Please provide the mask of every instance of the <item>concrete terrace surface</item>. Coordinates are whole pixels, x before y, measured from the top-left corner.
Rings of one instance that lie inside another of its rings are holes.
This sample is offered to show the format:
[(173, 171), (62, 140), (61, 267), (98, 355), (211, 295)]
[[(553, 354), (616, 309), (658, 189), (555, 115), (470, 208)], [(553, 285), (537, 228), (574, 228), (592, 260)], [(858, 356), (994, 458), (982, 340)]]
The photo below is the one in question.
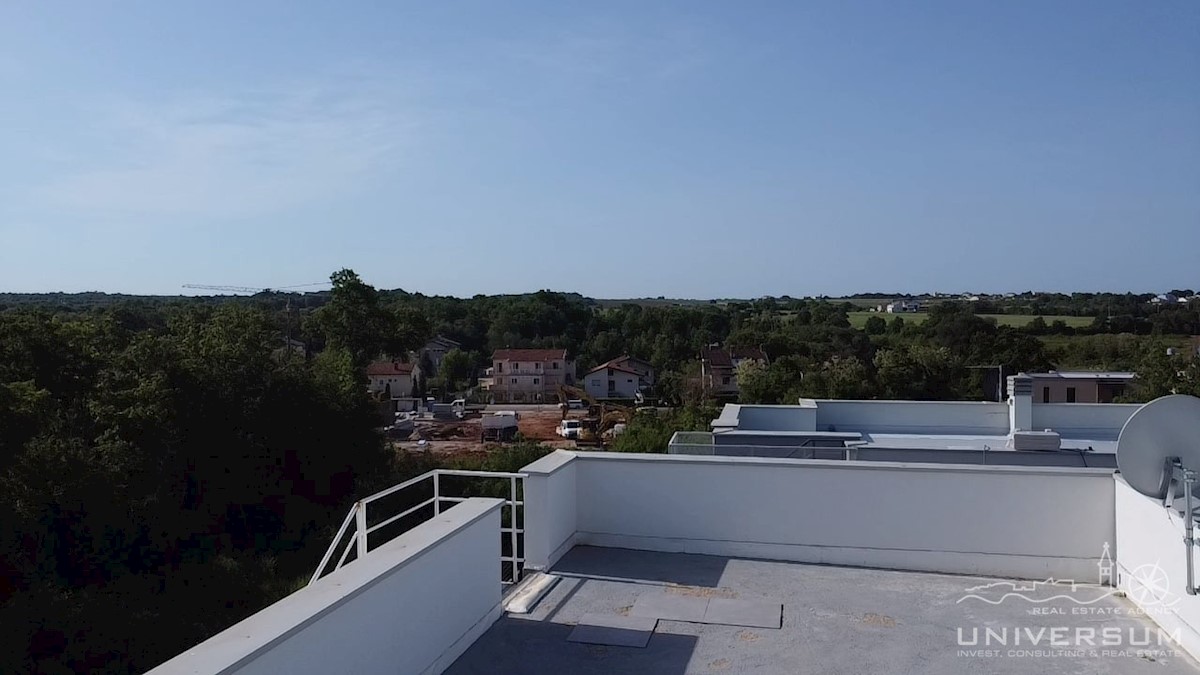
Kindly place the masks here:
[[(576, 546), (550, 570), (562, 579), (527, 615), (504, 615), (445, 672), (455, 675), (506, 673), (653, 673), (661, 675), (692, 673), (911, 673), (955, 675), (961, 673), (1198, 673), (1200, 668), (1171, 642), (1143, 647), (1130, 646), (1129, 635), (1155, 638), (1156, 626), (1135, 612), (1133, 605), (1107, 587), (1085, 584), (1074, 591), (1091, 601), (1083, 614), (1074, 602), (1053, 601), (1036, 606), (1020, 599), (992, 604), (974, 599), (961, 600), (970, 589), (1005, 580), (967, 576), (817, 565), (684, 554)], [(639, 596), (648, 592), (783, 603), (782, 629), (769, 629), (660, 620), (646, 647), (621, 647), (567, 642), (574, 625), (586, 614), (628, 615)], [(1088, 647), (1052, 647), (1047, 631), (1040, 645), (1013, 644), (1017, 630), (1037, 632), (1043, 627), (1068, 630), (1118, 628), (1123, 636), (1122, 645), (1092, 648), (1116, 653), (1088, 655)], [(984, 628), (1011, 630), (1008, 645), (983, 645)], [(977, 627), (980, 645), (959, 646), (959, 627), (968, 641)], [(997, 653), (989, 657), (976, 651), (990, 648)]]

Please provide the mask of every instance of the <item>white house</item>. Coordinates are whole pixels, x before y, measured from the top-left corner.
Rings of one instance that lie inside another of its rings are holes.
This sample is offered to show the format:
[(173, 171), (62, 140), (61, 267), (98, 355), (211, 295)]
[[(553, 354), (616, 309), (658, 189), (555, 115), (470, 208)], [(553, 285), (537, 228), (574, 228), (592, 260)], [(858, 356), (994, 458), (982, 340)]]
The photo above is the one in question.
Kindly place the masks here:
[(419, 373), (413, 364), (394, 361), (376, 361), (368, 365), (366, 371), (368, 379), (368, 390), (373, 393), (389, 392), (391, 398), (405, 398), (413, 396), (413, 383), (414, 371)]
[(603, 364), (587, 373), (584, 377), (584, 389), (589, 396), (598, 399), (634, 399), (640, 388), (641, 376), (631, 368), (613, 364)]

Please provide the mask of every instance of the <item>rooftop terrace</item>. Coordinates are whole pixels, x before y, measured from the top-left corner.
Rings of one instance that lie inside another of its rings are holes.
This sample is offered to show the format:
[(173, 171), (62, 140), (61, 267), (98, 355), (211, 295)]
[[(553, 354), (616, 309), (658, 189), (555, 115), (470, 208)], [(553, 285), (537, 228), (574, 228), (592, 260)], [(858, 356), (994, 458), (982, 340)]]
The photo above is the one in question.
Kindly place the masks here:
[[(1025, 673), (1035, 668), (1042, 673), (1196, 673), (1195, 664), (1172, 644), (1147, 646), (1145, 654), (1089, 656), (1088, 650), (1052, 646), (1050, 629), (1063, 629), (1066, 635), (1097, 630), (1097, 617), (1104, 617), (1104, 625), (1125, 635), (1155, 635), (1154, 624), (1135, 613), (1133, 604), (1100, 586), (1078, 587), (1075, 595), (1097, 598), (1090, 614), (1071, 614), (1075, 604), (1065, 599), (1040, 605), (1045, 614), (1029, 614), (1034, 604), (1014, 601), (993, 605), (970, 596), (968, 589), (999, 581), (987, 578), (578, 546), (561, 559), (551, 571), (562, 579), (528, 615), (509, 615), (500, 619), (446, 671), (450, 675), (569, 673), (581, 675), (621, 672), (665, 675), (689, 673), (833, 673), (914, 672), (928, 675), (970, 673)], [(778, 628), (659, 619), (644, 647), (622, 647), (568, 641), (576, 626), (596, 616), (629, 617), (653, 598), (668, 598), (702, 605), (710, 598), (782, 604), (782, 619)], [(987, 646), (985, 628), (1004, 633), (1006, 646), (995, 636)], [(1102, 651), (1098, 636), (1093, 650)], [(1040, 648), (1047, 656), (1032, 656)]]
[[(804, 672), (1198, 672), (1193, 657), (1200, 653), (1200, 600), (1188, 590), (1182, 537), (1189, 521), (1178, 510), (1134, 491), (1109, 468), (993, 466), (558, 451), (523, 468), (515, 499), (463, 498), (393, 540), (367, 545), (356, 533), (387, 514), (347, 516), (355, 533), (339, 552), (348, 564), (159, 667), (152, 673), (265, 673)], [(517, 559), (526, 580), (506, 596), (500, 581)]]

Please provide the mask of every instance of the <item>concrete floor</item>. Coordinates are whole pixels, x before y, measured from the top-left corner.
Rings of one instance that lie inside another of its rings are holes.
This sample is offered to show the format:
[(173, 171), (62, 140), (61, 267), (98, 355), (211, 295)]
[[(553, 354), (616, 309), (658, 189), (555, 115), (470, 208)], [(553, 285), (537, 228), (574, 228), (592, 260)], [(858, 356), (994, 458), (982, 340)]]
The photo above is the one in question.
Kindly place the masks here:
[[(1198, 673), (1200, 668), (1171, 642), (1158, 646), (1154, 623), (1132, 614), (1132, 605), (1103, 586), (1081, 586), (1076, 590), (1053, 588), (1048, 595), (1065, 593), (1088, 604), (1064, 600), (1035, 604), (1013, 598), (996, 605), (965, 597), (968, 589), (1000, 580), (974, 577), (828, 566), (576, 546), (551, 571), (563, 578), (528, 615), (505, 615), (445, 672), (454, 675), (506, 673), (652, 673), (664, 675), (687, 673), (947, 673)], [(581, 644), (566, 641), (575, 623), (586, 613), (627, 614), (639, 595), (646, 592), (783, 602), (782, 628), (778, 630), (660, 620), (646, 648)], [(983, 644), (986, 629), (1007, 630), (1008, 644)], [(1102, 646), (1102, 628), (1119, 630), (1119, 644)], [(1058, 627), (1067, 646), (1052, 646), (1049, 629)], [(980, 644), (959, 646), (959, 628), (968, 642), (977, 629)], [(992, 600), (1003, 594), (1004, 586), (977, 593)], [(1151, 646), (1136, 646), (1148, 636)], [(1036, 644), (1029, 635), (1042, 637)]]

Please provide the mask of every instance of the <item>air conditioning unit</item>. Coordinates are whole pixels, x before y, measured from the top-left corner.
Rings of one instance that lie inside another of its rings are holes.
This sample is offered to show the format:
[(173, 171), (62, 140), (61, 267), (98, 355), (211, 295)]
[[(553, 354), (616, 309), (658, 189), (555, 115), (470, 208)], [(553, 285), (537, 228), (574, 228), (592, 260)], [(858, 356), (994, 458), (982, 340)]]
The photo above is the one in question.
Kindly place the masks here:
[(1057, 432), (1048, 429), (1044, 431), (1016, 431), (1011, 434), (1008, 445), (1011, 449), (1021, 451), (1057, 451), (1061, 449), (1061, 438)]

